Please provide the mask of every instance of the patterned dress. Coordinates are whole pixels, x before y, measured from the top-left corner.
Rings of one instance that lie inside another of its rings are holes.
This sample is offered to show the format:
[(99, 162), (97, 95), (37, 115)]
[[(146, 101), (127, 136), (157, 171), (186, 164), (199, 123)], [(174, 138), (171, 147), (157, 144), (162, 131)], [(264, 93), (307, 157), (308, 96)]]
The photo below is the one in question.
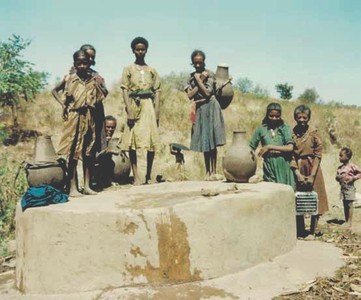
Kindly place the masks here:
[[(192, 127), (190, 149), (194, 151), (203, 152), (208, 152), (226, 143), (224, 119), (220, 106), (214, 95), (214, 82), (215, 80), (214, 75), (211, 71), (207, 70), (209, 77), (204, 82), (205, 88), (213, 95), (204, 102), (197, 103), (196, 106), (195, 122)], [(194, 77), (195, 72), (192, 72), (185, 90), (196, 87), (196, 81)], [(197, 101), (205, 98), (199, 91), (192, 100)]]
[[(277, 154), (268, 153), (264, 156), (263, 167), (263, 177), (264, 181), (287, 184), (294, 187), (294, 176), (290, 167), (292, 155), (291, 153), (283, 153)], [(285, 125), (282, 125), (273, 130), (269, 129), (267, 125), (263, 124), (262, 126), (256, 129), (252, 137), (249, 145), (251, 149), (256, 150), (259, 143), (263, 146), (272, 145), (282, 146), (293, 143), (291, 131), (289, 127)]]
[(95, 152), (94, 145), (97, 137), (96, 134), (95, 124), (96, 106), (100, 104), (105, 97), (104, 91), (94, 75), (92, 75), (88, 80), (84, 81), (80, 79), (76, 73), (65, 76), (65, 86), (63, 96), (64, 104), (68, 111), (68, 118), (64, 123), (63, 135), (60, 140), (58, 154), (70, 156), (68, 157), (76, 160), (85, 156), (93, 156)]
[[(294, 152), (294, 157), (292, 163), (292, 168), (298, 168), (301, 174), (305, 176), (308, 176), (312, 174), (312, 169), (314, 164), (314, 160), (317, 156), (321, 161), (322, 155), (322, 144), (320, 138), (318, 134), (317, 129), (313, 128), (309, 128), (304, 134), (299, 134), (296, 126), (293, 130)], [(314, 181), (313, 190), (317, 192), (319, 201), (318, 206), (318, 213), (321, 215), (328, 211), (328, 201), (322, 171), (320, 165), (319, 167)], [(296, 182), (296, 189), (301, 191), (301, 186)]]
[(131, 108), (135, 118), (135, 123), (133, 127), (126, 126), (122, 140), (122, 150), (137, 149), (145, 149), (148, 151), (157, 151), (160, 147), (160, 139), (157, 126), (155, 112), (153, 102), (153, 95), (160, 90), (161, 85), (159, 76), (155, 69), (147, 65), (141, 67), (134, 63), (124, 68), (121, 80), (121, 88), (126, 90), (130, 94)]

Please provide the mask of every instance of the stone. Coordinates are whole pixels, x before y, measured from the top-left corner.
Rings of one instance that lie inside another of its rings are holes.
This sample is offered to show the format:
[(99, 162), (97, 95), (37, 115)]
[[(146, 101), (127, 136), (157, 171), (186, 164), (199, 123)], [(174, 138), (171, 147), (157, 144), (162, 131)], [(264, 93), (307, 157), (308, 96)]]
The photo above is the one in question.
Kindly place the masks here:
[[(23, 212), (18, 204), (16, 215), (17, 264), (16, 269), (16, 285), (21, 292), (28, 294), (41, 294), (72, 293), (129, 286), (135, 286), (173, 284), (201, 281), (231, 274), (270, 260), (293, 249), (296, 244), (296, 235), (294, 193), (291, 187), (275, 183), (237, 184), (237, 190), (232, 183), (218, 182), (174, 182), (133, 187), (129, 189), (106, 191), (94, 196), (90, 196), (74, 199), (67, 203), (35, 208), (30, 208)], [(205, 197), (201, 195), (201, 189), (217, 189), (220, 194), (214, 197)]]

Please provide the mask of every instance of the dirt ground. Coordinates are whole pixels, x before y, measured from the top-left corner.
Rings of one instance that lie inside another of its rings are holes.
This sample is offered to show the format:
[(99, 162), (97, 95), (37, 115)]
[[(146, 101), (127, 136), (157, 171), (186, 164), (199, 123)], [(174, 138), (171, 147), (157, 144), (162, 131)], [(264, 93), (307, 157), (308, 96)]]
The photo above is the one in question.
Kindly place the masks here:
[(297, 300), (310, 299), (314, 300), (329, 299), (361, 299), (361, 208), (355, 208), (353, 227), (351, 230), (344, 228), (344, 221), (343, 210), (340, 208), (333, 208), (330, 212), (321, 219), (317, 232), (320, 232), (315, 237), (309, 236), (304, 239), (309, 240), (316, 240), (328, 243), (332, 243), (343, 250), (343, 258), (345, 261), (345, 266), (336, 271), (335, 276), (328, 278), (317, 278), (302, 290), (289, 294), (281, 295), (274, 300)]

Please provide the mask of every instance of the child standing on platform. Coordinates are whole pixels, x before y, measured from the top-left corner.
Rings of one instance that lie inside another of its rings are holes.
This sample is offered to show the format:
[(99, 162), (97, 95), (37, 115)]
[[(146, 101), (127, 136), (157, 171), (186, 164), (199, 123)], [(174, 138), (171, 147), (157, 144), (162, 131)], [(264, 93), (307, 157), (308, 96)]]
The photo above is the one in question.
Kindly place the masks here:
[(97, 194), (90, 187), (91, 171), (94, 165), (96, 130), (95, 118), (97, 105), (102, 102), (106, 95), (102, 87), (102, 83), (98, 81), (95, 74), (90, 70), (91, 62), (89, 55), (86, 51), (78, 50), (73, 55), (74, 66), (76, 70), (75, 73), (66, 75), (64, 79), (65, 83), (62, 95), (57, 92), (61, 90), (59, 87), (54, 88), (53, 93), (57, 100), (63, 103), (64, 130), (60, 141), (58, 153), (68, 156), (68, 165), (70, 184), (69, 196), (74, 197), (78, 197), (83, 195), (78, 191), (77, 182), (77, 163), (79, 159), (83, 159), (84, 185), (83, 193), (87, 195)]
[(339, 155), (339, 159), (341, 163), (337, 170), (336, 179), (340, 184), (341, 189), (340, 194), (340, 198), (342, 199), (343, 203), (346, 226), (350, 229), (352, 227), (353, 203), (356, 197), (355, 195), (356, 191), (354, 184), (355, 181), (361, 178), (361, 169), (356, 165), (349, 160), (352, 158), (352, 150), (346, 147), (341, 149)]

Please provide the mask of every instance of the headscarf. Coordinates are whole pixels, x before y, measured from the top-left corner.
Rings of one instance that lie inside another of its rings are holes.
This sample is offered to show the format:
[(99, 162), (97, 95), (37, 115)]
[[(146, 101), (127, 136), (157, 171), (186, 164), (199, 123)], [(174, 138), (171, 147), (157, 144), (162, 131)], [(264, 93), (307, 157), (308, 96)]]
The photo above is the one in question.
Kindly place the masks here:
[[(269, 120), (268, 116), (271, 111), (274, 110), (279, 111), (280, 113), (282, 112), (282, 108), (280, 104), (276, 103), (273, 102), (268, 105), (266, 109), (266, 113), (264, 119), (262, 120), (262, 124), (267, 125), (269, 124)], [(277, 124), (277, 127), (284, 124), (284, 121), (281, 119), (280, 119)]]
[(297, 106), (294, 111), (294, 118), (296, 121), (297, 116), (299, 113), (303, 113), (307, 115), (308, 115), (309, 119), (311, 118), (311, 109), (307, 106), (302, 104), (302, 105)]

